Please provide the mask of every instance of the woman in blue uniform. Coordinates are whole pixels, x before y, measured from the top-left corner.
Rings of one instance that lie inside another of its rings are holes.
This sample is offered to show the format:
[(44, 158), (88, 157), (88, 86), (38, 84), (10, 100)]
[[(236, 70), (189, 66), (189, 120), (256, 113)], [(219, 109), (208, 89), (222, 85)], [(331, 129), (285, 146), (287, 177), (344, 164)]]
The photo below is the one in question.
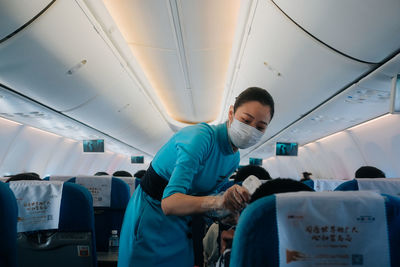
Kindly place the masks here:
[(194, 266), (193, 247), (191, 237), (191, 219), (190, 215), (225, 209), (235, 212), (239, 212), (249, 200), (249, 194), (245, 188), (237, 185), (231, 187), (223, 195), (213, 196), (214, 191), (222, 182), (226, 182), (228, 178), (237, 168), (240, 160), (238, 150), (246, 148), (256, 144), (261, 138), (274, 114), (274, 103), (272, 97), (266, 90), (255, 87), (251, 87), (242, 92), (236, 99), (234, 106), (230, 107), (227, 122), (217, 125), (210, 125), (202, 123), (184, 128), (175, 134), (160, 150), (155, 156), (140, 185), (136, 190), (127, 207), (121, 232), (118, 266), (122, 267), (133, 266), (137, 267), (146, 266)]

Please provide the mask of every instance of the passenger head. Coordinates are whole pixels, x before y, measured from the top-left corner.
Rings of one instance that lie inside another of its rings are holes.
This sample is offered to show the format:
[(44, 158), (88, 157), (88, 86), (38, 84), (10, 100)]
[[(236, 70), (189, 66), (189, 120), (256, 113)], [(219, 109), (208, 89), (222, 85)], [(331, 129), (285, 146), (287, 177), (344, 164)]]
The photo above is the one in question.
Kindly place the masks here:
[(120, 177), (132, 177), (132, 176), (129, 172), (121, 170), (119, 171), (117, 171), (113, 173), (113, 176)]
[(93, 175), (97, 176), (108, 176), (110, 175), (106, 172), (98, 172)]
[(229, 120), (228, 125), (228, 134), (233, 145), (237, 148), (245, 149), (257, 143), (265, 132), (274, 114), (274, 102), (272, 96), (264, 89), (256, 87), (250, 87), (242, 92), (236, 99), (234, 105), (230, 107), (228, 116)]
[(306, 185), (298, 181), (292, 180), (293, 179), (282, 178), (278, 178), (270, 181), (268, 181), (260, 186), (254, 193), (251, 198), (251, 199), (250, 203), (260, 198), (274, 194), (281, 193), (295, 192), (304, 191), (314, 191), (313, 189)]
[(147, 170), (141, 170), (137, 171), (134, 175), (134, 177), (140, 179), (145, 175), (146, 171)]
[(304, 172), (302, 173), (303, 177), (300, 181), (301, 182), (303, 182), (311, 179), (311, 177), (309, 177), (313, 174), (308, 172)]
[(41, 179), (38, 174), (34, 173), (19, 173), (21, 174), (14, 175), (9, 178), (6, 182), (6, 183), (14, 181), (31, 180), (37, 180), (41, 181)]
[(40, 178), (40, 175), (34, 172), (28, 172), (24, 173), (20, 173), (23, 174), (30, 175), (35, 177)]
[(384, 172), (377, 168), (372, 166), (361, 166), (355, 173), (355, 178), (384, 178), (386, 177)]
[(263, 180), (271, 180), (271, 178), (268, 172), (262, 167), (254, 165), (248, 165), (239, 169), (237, 173), (234, 181), (235, 183), (242, 182), (248, 177), (251, 175), (253, 175), (257, 177), (258, 179)]

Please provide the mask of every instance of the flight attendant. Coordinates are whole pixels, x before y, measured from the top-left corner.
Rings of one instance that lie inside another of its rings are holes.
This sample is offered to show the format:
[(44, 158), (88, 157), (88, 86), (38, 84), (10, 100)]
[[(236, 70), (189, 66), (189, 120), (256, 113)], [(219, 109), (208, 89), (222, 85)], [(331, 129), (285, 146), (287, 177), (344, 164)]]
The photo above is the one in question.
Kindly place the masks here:
[(235, 103), (229, 110), (227, 122), (217, 125), (210, 125), (202, 123), (184, 128), (175, 134), (157, 153), (131, 199), (127, 207), (120, 236), (119, 267), (166, 266), (193, 266), (194, 264), (190, 215), (225, 209), (235, 212), (239, 212), (249, 200), (249, 192), (244, 188), (237, 185), (230, 188), (222, 195), (212, 196), (217, 186), (226, 181), (237, 168), (240, 160), (238, 149), (244, 149), (254, 145), (261, 139), (274, 114), (274, 103), (272, 97), (266, 90), (255, 87), (251, 87), (242, 92), (236, 99)]

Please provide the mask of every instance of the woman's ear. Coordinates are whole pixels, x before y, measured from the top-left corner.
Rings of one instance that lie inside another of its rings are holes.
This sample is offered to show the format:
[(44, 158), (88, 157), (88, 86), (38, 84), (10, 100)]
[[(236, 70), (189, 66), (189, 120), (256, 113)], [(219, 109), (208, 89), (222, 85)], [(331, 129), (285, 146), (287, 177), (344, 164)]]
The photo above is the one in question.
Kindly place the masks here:
[(229, 109), (228, 116), (229, 121), (229, 125), (233, 122), (234, 114), (234, 108), (232, 104)]

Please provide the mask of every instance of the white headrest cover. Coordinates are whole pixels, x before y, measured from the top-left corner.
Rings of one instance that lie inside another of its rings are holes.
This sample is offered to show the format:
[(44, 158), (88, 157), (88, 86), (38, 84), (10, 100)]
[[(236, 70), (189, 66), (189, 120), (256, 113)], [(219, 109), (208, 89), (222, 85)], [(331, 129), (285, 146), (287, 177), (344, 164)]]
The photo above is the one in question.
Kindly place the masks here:
[(384, 198), (375, 192), (357, 191), (347, 191), (343, 192), (304, 192), (280, 194), (276, 195), (278, 233), (279, 241), (280, 266), (350, 266), (354, 265), (367, 266), (390, 266), (387, 225), (385, 211)]
[(10, 188), (13, 192), (16, 198), (18, 206), (18, 214), (17, 231), (21, 232), (54, 229), (58, 229), (63, 186), (63, 182), (39, 181), (15, 181), (10, 183)]

